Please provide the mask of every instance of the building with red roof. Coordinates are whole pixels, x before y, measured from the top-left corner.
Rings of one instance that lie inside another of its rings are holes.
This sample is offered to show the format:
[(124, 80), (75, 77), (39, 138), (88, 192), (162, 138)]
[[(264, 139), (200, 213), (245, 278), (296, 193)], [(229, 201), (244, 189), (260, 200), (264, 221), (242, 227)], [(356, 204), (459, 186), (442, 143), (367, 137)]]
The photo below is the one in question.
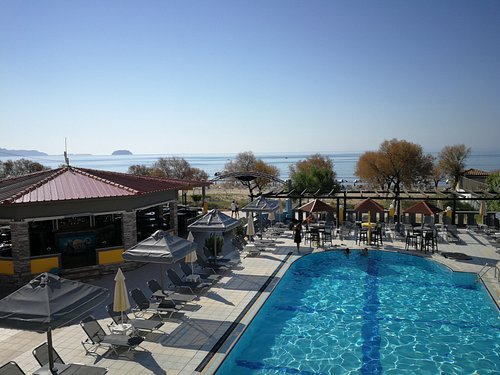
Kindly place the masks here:
[(207, 187), (210, 182), (150, 177), (67, 166), (59, 168), (0, 180), (0, 222), (2, 238), (0, 250), (0, 277), (11, 276), (21, 283), (32, 278), (32, 275), (47, 271), (63, 270), (74, 268), (104, 266), (122, 262), (121, 253), (158, 229), (178, 231), (178, 190), (190, 190), (196, 187)]

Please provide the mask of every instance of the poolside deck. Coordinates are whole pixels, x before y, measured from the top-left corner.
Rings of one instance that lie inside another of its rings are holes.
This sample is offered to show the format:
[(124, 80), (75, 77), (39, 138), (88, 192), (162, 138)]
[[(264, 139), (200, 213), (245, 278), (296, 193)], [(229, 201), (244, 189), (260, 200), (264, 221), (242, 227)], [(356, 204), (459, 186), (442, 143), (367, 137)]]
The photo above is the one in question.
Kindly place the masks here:
[[(301, 254), (297, 254), (291, 233), (287, 232), (277, 240), (276, 251), (263, 253), (256, 257), (244, 257), (244, 253), (232, 252), (230, 256), (241, 259), (241, 263), (225, 274), (223, 278), (200, 297), (197, 305), (174, 320), (168, 321), (162, 328), (164, 334), (150, 333), (142, 345), (148, 351), (136, 350), (117, 357), (104, 349), (98, 350), (96, 355), (86, 355), (81, 343), (87, 336), (78, 324), (54, 330), (53, 335), (54, 346), (66, 363), (76, 362), (108, 368), (110, 374), (186, 374), (209, 373), (214, 370), (224, 353), (249, 321), (290, 264), (298, 257), (308, 253), (325, 250), (302, 245)], [(403, 242), (396, 240), (386, 240), (383, 248), (390, 251), (401, 251), (429, 257), (457, 271), (479, 272), (486, 263), (494, 264), (500, 261), (500, 255), (484, 236), (460, 230), (458, 243), (439, 243), (439, 253), (425, 254), (419, 251), (405, 251)], [(31, 353), (32, 349), (46, 340), (46, 335), (24, 331), (0, 329), (0, 365), (12, 360), (16, 361), (27, 374), (40, 368)], [(146, 281), (152, 278), (159, 278), (159, 267), (155, 265), (146, 265), (136, 270), (125, 273), (128, 290), (138, 287), (147, 293)], [(494, 269), (490, 269), (483, 278), (496, 302), (500, 305), (500, 283), (494, 278)], [(105, 329), (110, 320), (103, 305), (93, 312)], [(440, 252), (456, 252), (469, 255), (473, 260), (454, 260), (443, 257)], [(113, 274), (90, 283), (110, 288), (111, 293), (114, 288)], [(361, 248), (352, 241), (335, 239), (333, 248), (346, 246), (352, 249)], [(229, 340), (225, 340), (229, 331)]]

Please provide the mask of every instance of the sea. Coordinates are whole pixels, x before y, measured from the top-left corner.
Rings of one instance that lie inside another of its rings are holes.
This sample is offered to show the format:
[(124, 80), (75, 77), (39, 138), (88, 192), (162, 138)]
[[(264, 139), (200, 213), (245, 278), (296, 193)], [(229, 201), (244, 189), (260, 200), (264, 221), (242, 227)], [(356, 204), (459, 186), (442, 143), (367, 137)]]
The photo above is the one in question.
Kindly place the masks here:
[[(203, 170), (208, 174), (210, 179), (214, 178), (216, 173), (224, 170), (225, 164), (235, 159), (236, 154), (212, 154), (160, 154), (126, 155), (92, 155), (70, 154), (69, 158), (70, 166), (126, 173), (131, 165), (144, 165), (150, 167), (161, 157), (177, 157), (184, 158), (191, 166)], [(334, 152), (332, 153), (321, 153), (321, 155), (330, 157), (333, 161), (337, 178), (351, 184), (357, 178), (354, 174), (357, 161), (363, 152)], [(279, 178), (286, 180), (289, 176), (289, 166), (315, 153), (253, 153), (257, 158), (278, 168), (280, 173)], [(466, 163), (466, 168), (474, 168), (487, 171), (495, 171), (500, 170), (500, 152), (471, 153)], [(52, 168), (57, 168), (65, 163), (63, 155), (26, 156), (0, 155), (0, 161), (15, 160), (23, 158), (35, 161)]]

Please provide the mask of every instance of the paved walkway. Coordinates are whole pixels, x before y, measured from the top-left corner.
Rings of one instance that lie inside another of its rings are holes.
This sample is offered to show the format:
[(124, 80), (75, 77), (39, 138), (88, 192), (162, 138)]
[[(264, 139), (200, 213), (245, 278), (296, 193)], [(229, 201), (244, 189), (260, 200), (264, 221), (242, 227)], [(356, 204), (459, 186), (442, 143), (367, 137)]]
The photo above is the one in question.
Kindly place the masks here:
[[(290, 264), (302, 254), (324, 250), (304, 246), (299, 256), (289, 231), (277, 241), (277, 249), (273, 252), (266, 252), (257, 257), (247, 257), (236, 252), (230, 253), (232, 257), (241, 258), (241, 263), (225, 274), (223, 278), (200, 297), (199, 301), (183, 314), (166, 322), (162, 328), (164, 334), (154, 333), (148, 335), (142, 346), (145, 350), (140, 349), (117, 356), (100, 348), (95, 355), (86, 355), (81, 343), (87, 336), (78, 324), (54, 330), (53, 335), (54, 346), (66, 363), (75, 362), (105, 367), (109, 370), (108, 374), (185, 374), (210, 373), (223, 357), (214, 350), (220, 347), (219, 353), (227, 350), (223, 337), (231, 326), (232, 330), (230, 340), (240, 333)], [(477, 272), (487, 263), (495, 263), (500, 261), (500, 256), (483, 236), (461, 230), (459, 243), (438, 244), (440, 252), (460, 252), (471, 256), (473, 260), (461, 261), (447, 259), (438, 253), (429, 255), (413, 251), (408, 252), (429, 257), (448, 266), (457, 271)], [(31, 352), (34, 347), (46, 340), (45, 334), (13, 330), (0, 329), (0, 365), (11, 360), (15, 360), (26, 373), (30, 373), (39, 368)], [(152, 278), (159, 278), (159, 265), (146, 265), (136, 270), (125, 273), (128, 290), (138, 287), (147, 293), (146, 281)], [(494, 279), (494, 270), (490, 269), (484, 278), (497, 302), (500, 303), (500, 284)], [(103, 305), (93, 312), (106, 331), (110, 321)], [(113, 275), (109, 275), (91, 283), (109, 288), (112, 294), (114, 287)], [(384, 249), (391, 251), (404, 251), (404, 242), (388, 240), (384, 244)], [(341, 241), (337, 239), (333, 243), (339, 248), (347, 246), (353, 249), (360, 248), (351, 240)], [(273, 279), (268, 278), (279, 270)]]

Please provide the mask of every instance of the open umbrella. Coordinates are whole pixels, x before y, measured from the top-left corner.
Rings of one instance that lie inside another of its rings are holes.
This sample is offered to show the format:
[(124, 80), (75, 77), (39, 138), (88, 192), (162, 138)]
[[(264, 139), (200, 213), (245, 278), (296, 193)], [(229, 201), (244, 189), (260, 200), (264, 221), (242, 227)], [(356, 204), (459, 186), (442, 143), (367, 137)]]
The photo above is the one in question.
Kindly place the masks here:
[[(219, 210), (213, 209), (203, 216), (188, 226), (188, 229), (193, 232), (197, 232), (214, 233), (214, 234), (227, 232), (234, 229), (240, 225), (239, 220), (234, 219), (223, 213)], [(217, 248), (214, 248), (214, 255), (217, 256)], [(216, 238), (214, 241), (215, 245), (217, 244)]]
[[(187, 262), (191, 264), (191, 269), (193, 275), (194, 273), (194, 269), (193, 264), (197, 259), (197, 255), (196, 250), (193, 250), (193, 251), (187, 254), (185, 258), (185, 262)], [(188, 235), (187, 240), (193, 243), (194, 243), (194, 237), (191, 231), (190, 231)]]
[(123, 317), (123, 312), (130, 308), (130, 304), (129, 300), (126, 286), (125, 281), (125, 277), (119, 267), (117, 273), (114, 279), (115, 283), (114, 295), (113, 306), (113, 311), (121, 313), (121, 322), (124, 322)]
[(241, 209), (241, 211), (246, 212), (257, 212), (259, 215), (259, 220), (261, 231), (261, 237), (262, 235), (262, 213), (268, 213), (278, 210), (279, 204), (277, 201), (268, 199), (261, 195), (258, 198), (251, 202)]
[(109, 293), (107, 289), (71, 280), (64, 279), (49, 273), (42, 273), (29, 282), (0, 301), (0, 327), (35, 331), (47, 333), (47, 338), (49, 362), (49, 371), (55, 374), (52, 339), (52, 329), (65, 325), (81, 317), (108, 298)]
[(164, 290), (164, 273), (163, 269), (165, 264), (171, 264), (183, 258), (189, 253), (196, 250), (197, 245), (196, 244), (178, 236), (169, 235), (166, 231), (158, 230), (149, 237), (125, 251), (122, 255), (125, 260), (149, 263), (159, 263), (161, 271), (161, 285)]

